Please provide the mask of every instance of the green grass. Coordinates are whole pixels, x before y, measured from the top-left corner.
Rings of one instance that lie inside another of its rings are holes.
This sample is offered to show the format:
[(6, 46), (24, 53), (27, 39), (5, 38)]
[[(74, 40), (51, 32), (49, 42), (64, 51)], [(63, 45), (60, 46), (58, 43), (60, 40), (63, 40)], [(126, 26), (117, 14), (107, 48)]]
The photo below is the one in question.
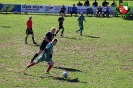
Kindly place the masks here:
[[(76, 88), (76, 87), (81, 88), (130, 88), (133, 86), (132, 81), (133, 83), (133, 66), (132, 62), (133, 62), (132, 56), (133, 48), (133, 34), (132, 36), (133, 30), (132, 21), (128, 20), (125, 20), (121, 18), (104, 18), (86, 17), (87, 22), (83, 24), (85, 26), (82, 37), (75, 33), (78, 28), (76, 17), (65, 17), (64, 28), (65, 26), (65, 30), (64, 39), (59, 37), (60, 32), (57, 36), (58, 42), (56, 47), (55, 47), (53, 59), (55, 63), (54, 67), (51, 70), (52, 75), (48, 76), (43, 73), (47, 67), (47, 63), (41, 63), (35, 66), (28, 70), (29, 75), (23, 75), (23, 71), (25, 67), (29, 62), (31, 57), (36, 53), (39, 47), (32, 44), (31, 36), (29, 36), (28, 41), (29, 44), (27, 45), (24, 44), (25, 32), (25, 22), (29, 15), (5, 14), (0, 14), (0, 55), (0, 70), (1, 68), (0, 77), (0, 85), (2, 88), (6, 88), (8, 87), (13, 88), (17, 87), (21, 88), (25, 88), (29, 87), (34, 88)], [(33, 15), (33, 28), (35, 35), (35, 39), (39, 45), (40, 44), (45, 33), (49, 31), (51, 27), (58, 27), (57, 18), (59, 17), (57, 16), (37, 15)], [(62, 73), (67, 69), (69, 74), (69, 78), (67, 79), (62, 78)]]
[[(29, 36), (28, 41), (28, 45), (24, 45), (25, 31), (26, 27), (25, 23), (28, 18), (28, 15), (22, 14), (0, 14), (0, 87), (3, 88), (132, 88), (133, 84), (133, 53), (132, 55), (133, 49), (133, 31), (132, 20), (124, 19), (120, 17), (102, 18), (89, 17), (85, 17), (87, 22), (84, 23), (83, 37), (78, 34), (74, 33), (78, 28), (77, 17), (65, 17), (64, 25), (65, 29), (64, 36), (62, 39), (60, 36), (60, 31), (56, 38), (59, 40), (57, 44), (54, 49), (53, 61), (56, 62), (54, 66), (51, 70), (51, 75), (47, 75), (43, 72), (47, 69), (47, 64), (44, 62), (32, 67), (27, 71), (29, 75), (23, 75), (23, 71), (25, 67), (30, 61), (31, 57), (39, 50), (39, 46), (32, 44), (31, 36)], [(57, 20), (59, 16), (47, 15), (33, 15), (33, 27), (36, 43), (40, 44), (43, 38), (44, 34), (49, 31), (53, 27), (58, 28)], [(67, 69), (70, 78), (65, 79), (62, 77), (62, 73)]]

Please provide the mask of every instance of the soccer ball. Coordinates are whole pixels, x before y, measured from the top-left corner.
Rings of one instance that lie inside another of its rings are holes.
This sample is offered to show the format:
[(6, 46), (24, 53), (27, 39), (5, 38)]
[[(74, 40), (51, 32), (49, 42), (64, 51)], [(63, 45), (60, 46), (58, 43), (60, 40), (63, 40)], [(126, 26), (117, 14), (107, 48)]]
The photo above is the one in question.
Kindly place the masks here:
[(65, 78), (69, 77), (68, 76), (68, 73), (67, 72), (63, 72), (62, 76)]

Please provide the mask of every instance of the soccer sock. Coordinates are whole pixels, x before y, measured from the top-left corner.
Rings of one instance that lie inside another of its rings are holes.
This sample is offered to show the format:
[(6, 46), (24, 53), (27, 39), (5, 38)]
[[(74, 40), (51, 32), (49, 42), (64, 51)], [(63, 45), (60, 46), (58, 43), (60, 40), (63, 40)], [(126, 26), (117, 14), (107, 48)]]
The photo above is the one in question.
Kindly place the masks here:
[(46, 72), (50, 72), (49, 71), (52, 67), (52, 65), (49, 65), (46, 71)]
[(36, 53), (32, 59), (33, 61), (38, 55), (38, 53)]
[(56, 35), (59, 31), (58, 29), (56, 32)]
[(35, 42), (34, 39), (34, 37), (32, 37), (33, 42)]
[(25, 42), (27, 42), (27, 37), (25, 37)]
[(64, 32), (64, 28), (61, 33), (61, 36)]
[(34, 65), (35, 65), (35, 62), (31, 63), (27, 66), (29, 68)]

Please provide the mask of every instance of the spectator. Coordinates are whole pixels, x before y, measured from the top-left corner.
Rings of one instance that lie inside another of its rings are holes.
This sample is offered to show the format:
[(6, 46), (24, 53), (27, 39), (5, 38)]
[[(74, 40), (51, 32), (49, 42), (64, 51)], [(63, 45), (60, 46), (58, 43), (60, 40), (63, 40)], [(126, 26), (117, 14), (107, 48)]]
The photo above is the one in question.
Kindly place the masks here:
[(97, 7), (98, 5), (97, 1), (95, 0), (94, 1), (92, 4), (92, 6)]
[(74, 3), (73, 6), (71, 9), (71, 17), (73, 13), (75, 13), (77, 17), (77, 8)]
[(107, 0), (104, 0), (102, 4), (102, 6), (106, 6), (110, 4), (107, 2), (105, 1)]
[(103, 18), (106, 13), (106, 17), (109, 17), (109, 10), (108, 6), (106, 6), (102, 8), (102, 12)]
[(115, 0), (113, 0), (113, 3), (111, 5), (112, 7), (116, 6)]
[(89, 0), (87, 0), (84, 2), (84, 6), (90, 6)]
[(100, 17), (100, 16), (102, 13), (102, 8), (103, 7), (99, 6), (96, 11), (96, 17)]
[(60, 9), (60, 14), (65, 14), (65, 10), (64, 12), (63, 8)]
[(79, 1), (77, 4), (77, 6), (82, 6), (83, 4)]
[(63, 4), (60, 10), (60, 15), (61, 13), (65, 14), (66, 12), (66, 8)]

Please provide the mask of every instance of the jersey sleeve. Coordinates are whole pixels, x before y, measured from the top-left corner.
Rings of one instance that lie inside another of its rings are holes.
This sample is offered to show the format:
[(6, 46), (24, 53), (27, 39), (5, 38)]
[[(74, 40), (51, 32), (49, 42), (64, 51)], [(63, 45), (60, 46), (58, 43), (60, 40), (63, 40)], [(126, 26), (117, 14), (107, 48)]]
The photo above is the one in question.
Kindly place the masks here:
[(44, 36), (48, 38), (50, 37), (50, 32), (49, 32)]
[(51, 47), (51, 43), (49, 43), (46, 45), (46, 49), (49, 49)]

